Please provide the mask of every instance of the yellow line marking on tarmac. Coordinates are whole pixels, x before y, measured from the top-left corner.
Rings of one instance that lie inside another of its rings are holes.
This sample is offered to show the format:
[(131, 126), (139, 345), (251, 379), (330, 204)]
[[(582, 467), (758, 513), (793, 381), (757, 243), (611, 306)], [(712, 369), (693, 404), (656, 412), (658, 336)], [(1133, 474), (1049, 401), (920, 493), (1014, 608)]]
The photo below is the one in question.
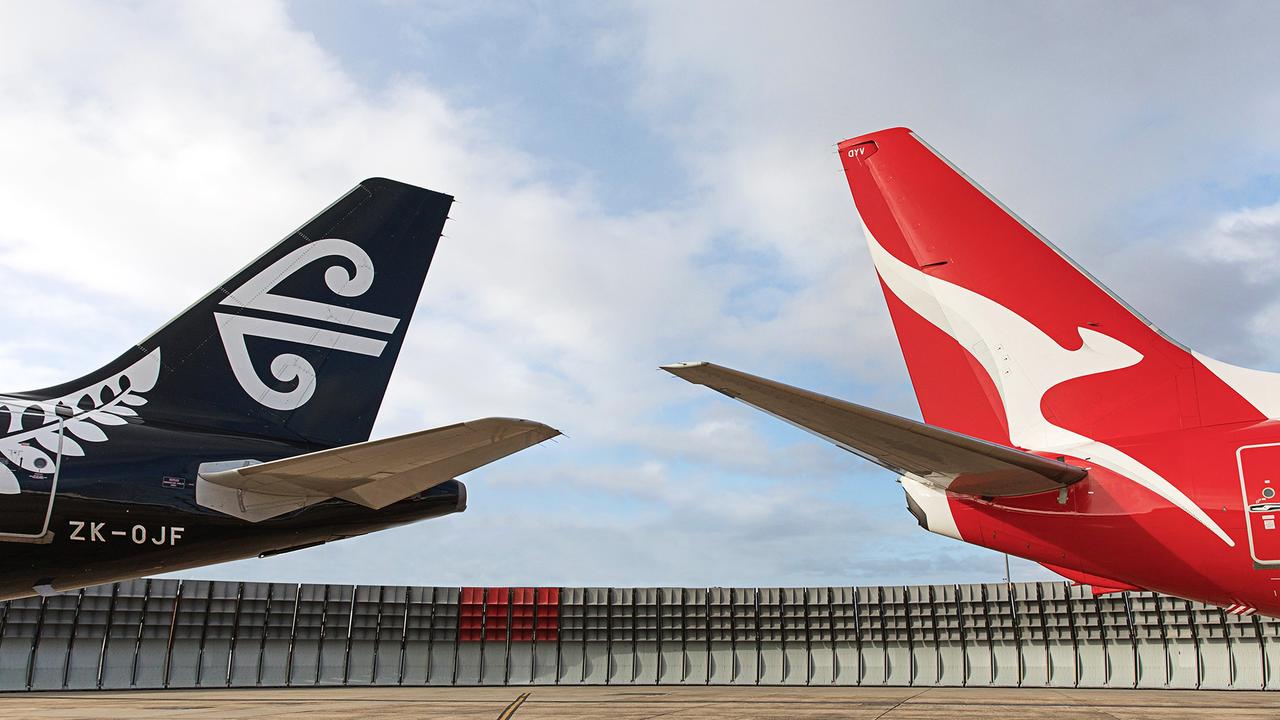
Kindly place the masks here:
[(527, 692), (521, 694), (500, 713), (497, 720), (510, 720), (515, 714), (518, 709), (529, 696), (531, 694)]

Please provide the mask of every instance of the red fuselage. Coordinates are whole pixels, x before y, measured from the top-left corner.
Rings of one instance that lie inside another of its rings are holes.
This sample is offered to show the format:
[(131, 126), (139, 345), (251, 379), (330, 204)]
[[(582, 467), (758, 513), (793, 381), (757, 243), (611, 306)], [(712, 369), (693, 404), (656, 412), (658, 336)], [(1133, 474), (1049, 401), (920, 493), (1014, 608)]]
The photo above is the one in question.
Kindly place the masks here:
[(1232, 366), (1197, 353), (1171, 340), (915, 135), (900, 127), (841, 142), (840, 155), (923, 417), (929, 425), (1088, 469), (1085, 478), (1057, 492), (997, 498), (967, 494), (928, 478), (904, 484), (933, 531), (1039, 562), (1101, 589), (1144, 588), (1213, 603), (1240, 613), (1280, 613), (1280, 375)]
[[(1194, 429), (1111, 441), (1111, 445), (1141, 459), (1183, 489), (1235, 542), (1231, 547), (1179, 509), (1139, 485), (1105, 468), (1090, 467), (1088, 476), (1066, 489), (1065, 498), (1054, 492), (1017, 498), (981, 499), (950, 494), (949, 501), (955, 523), (965, 541), (1032, 560), (1148, 589), (1228, 607), (1241, 606), (1280, 617), (1280, 514), (1258, 509), (1267, 506), (1266, 488), (1280, 484), (1280, 422), (1270, 421)], [(1068, 457), (1066, 461), (1089, 468), (1088, 460)]]

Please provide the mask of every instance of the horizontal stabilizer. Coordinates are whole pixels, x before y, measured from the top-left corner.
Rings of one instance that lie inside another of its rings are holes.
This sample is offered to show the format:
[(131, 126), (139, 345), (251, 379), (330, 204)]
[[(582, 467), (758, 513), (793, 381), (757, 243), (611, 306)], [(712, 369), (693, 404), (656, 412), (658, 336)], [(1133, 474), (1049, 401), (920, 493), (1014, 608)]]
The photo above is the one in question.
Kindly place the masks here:
[(1054, 460), (776, 382), (709, 363), (681, 363), (662, 368), (688, 382), (704, 385), (813, 433), (876, 464), (900, 474), (908, 474), (950, 492), (976, 496), (1019, 496), (1058, 489), (1085, 477), (1087, 470)]
[(518, 451), (559, 435), (557, 430), (537, 422), (505, 418), (487, 418), (379, 440), (364, 442), (264, 463), (248, 461), (204, 464), (197, 481), (197, 503), (254, 523), (331, 498), (338, 498), (373, 509), (379, 509)]

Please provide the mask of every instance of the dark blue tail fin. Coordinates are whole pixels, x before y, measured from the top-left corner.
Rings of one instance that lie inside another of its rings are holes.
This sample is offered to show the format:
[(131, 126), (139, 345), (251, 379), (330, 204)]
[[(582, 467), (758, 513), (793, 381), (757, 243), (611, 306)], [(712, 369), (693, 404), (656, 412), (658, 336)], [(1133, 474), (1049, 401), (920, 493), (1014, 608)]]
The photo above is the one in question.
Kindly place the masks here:
[(336, 446), (368, 440), (453, 198), (449, 196), (386, 179), (368, 179), (151, 336), (102, 369), (75, 381), (18, 396), (33, 399), (65, 398), (105, 383), (111, 393), (131, 384), (145, 403), (136, 409), (144, 419), (303, 442), (319, 446)]

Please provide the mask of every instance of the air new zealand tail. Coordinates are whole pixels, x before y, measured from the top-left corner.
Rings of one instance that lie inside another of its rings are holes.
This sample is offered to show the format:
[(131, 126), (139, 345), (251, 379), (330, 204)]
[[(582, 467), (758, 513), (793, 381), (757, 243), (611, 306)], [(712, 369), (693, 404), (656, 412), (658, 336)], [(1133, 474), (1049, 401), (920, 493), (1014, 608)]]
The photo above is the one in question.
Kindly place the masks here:
[(523, 420), (488, 418), (371, 442), (369, 437), (453, 198), (386, 179), (368, 179), (148, 338), (101, 369), (76, 380), (45, 389), (0, 396), (0, 456), (0, 542), (18, 543), (0, 557), (0, 599), (310, 546), (465, 508), (465, 489), (453, 477), (558, 434), (546, 425)]
[(452, 201), (452, 197), (386, 179), (366, 180), (158, 331), (101, 370), (69, 383), (18, 396), (49, 401), (121, 376), (146, 382), (155, 370), (154, 386), (145, 393), (148, 418), (323, 446), (336, 446), (368, 439)]

